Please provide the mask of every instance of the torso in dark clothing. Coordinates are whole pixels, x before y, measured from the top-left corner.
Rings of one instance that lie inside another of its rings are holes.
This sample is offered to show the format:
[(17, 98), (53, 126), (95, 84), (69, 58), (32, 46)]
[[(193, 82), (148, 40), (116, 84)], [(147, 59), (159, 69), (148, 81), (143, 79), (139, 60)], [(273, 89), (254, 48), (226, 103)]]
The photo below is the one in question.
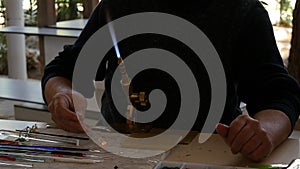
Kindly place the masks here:
[[(62, 76), (72, 80), (73, 69), (79, 52), (88, 39), (99, 29), (107, 23), (106, 12), (110, 14), (112, 20), (131, 14), (142, 12), (161, 12), (178, 16), (192, 23), (204, 32), (214, 46), (219, 55), (225, 71), (227, 86), (226, 104), (223, 112), (214, 112), (223, 114), (221, 122), (227, 125), (240, 114), (239, 104), (241, 100), (247, 104), (247, 109), (251, 117), (263, 109), (277, 109), (283, 111), (290, 118), (292, 126), (296, 122), (300, 110), (299, 85), (288, 74), (283, 65), (274, 37), (272, 27), (267, 13), (258, 0), (191, 0), (187, 1), (171, 0), (102, 0), (94, 12), (82, 33), (74, 45), (68, 46), (46, 67), (42, 83), (43, 90), (48, 79), (54, 76)], [(171, 37), (155, 34), (144, 34), (131, 37), (119, 42), (120, 53), (124, 59), (133, 53), (146, 48), (159, 48), (172, 52), (186, 62), (196, 77), (200, 92), (200, 109), (193, 129), (200, 131), (206, 119), (211, 100), (211, 88), (205, 67), (196, 54), (185, 44)], [(149, 93), (153, 89), (160, 89), (164, 91), (168, 99), (165, 111), (161, 117), (152, 122), (152, 126), (166, 128), (170, 126), (176, 117), (180, 104), (180, 97), (178, 86), (174, 85), (172, 79), (156, 71), (144, 72), (143, 77), (138, 79), (133, 77), (133, 90)], [(113, 47), (104, 58), (103, 65), (98, 68), (96, 80), (105, 80), (106, 91), (102, 99), (102, 112), (108, 122), (113, 123), (126, 122), (116, 109), (111, 98), (111, 78), (117, 66), (117, 61)], [(119, 111), (126, 111), (127, 106), (125, 101), (124, 110)], [(106, 69), (106, 61), (108, 61), (108, 66)]]
[[(225, 69), (227, 77), (227, 101), (223, 117), (221, 121), (228, 125), (236, 116), (240, 114), (239, 103), (236, 93), (235, 86), (235, 79), (234, 66), (238, 64), (234, 57), (231, 41), (234, 41), (238, 33), (238, 27), (234, 27), (238, 22), (234, 16), (240, 10), (235, 8), (240, 5), (235, 0), (228, 2), (206, 1), (193, 1), (189, 3), (180, 3), (176, 1), (171, 3), (167, 1), (146, 1), (123, 1), (106, 1), (103, 6), (107, 8), (113, 19), (119, 18), (126, 15), (138, 12), (160, 12), (167, 13), (181, 17), (194, 24), (206, 34), (217, 50), (224, 65), (229, 65)], [(193, 129), (200, 131), (206, 119), (210, 107), (211, 97), (211, 88), (209, 78), (204, 65), (199, 58), (188, 46), (177, 40), (166, 36), (155, 34), (144, 34), (128, 38), (118, 44), (123, 58), (125, 58), (131, 54), (140, 50), (148, 48), (160, 48), (172, 52), (186, 62), (196, 76), (200, 93), (200, 107), (198, 117)], [(153, 89), (160, 89), (166, 94), (167, 100), (167, 104), (165, 110), (160, 117), (151, 123), (154, 127), (165, 128), (170, 127), (176, 119), (180, 108), (180, 89), (175, 85), (165, 76), (155, 70), (143, 74), (141, 79), (133, 81), (133, 90), (136, 93), (145, 91), (148, 95)], [(106, 83), (106, 92), (103, 100), (102, 111), (110, 122), (115, 123), (120, 121), (125, 122), (125, 118), (118, 114), (116, 109), (112, 103), (110, 90), (115, 90), (110, 88), (111, 78), (117, 66), (117, 62), (113, 48), (108, 54), (109, 64), (105, 77)], [(126, 101), (124, 103), (122, 111), (126, 112)]]

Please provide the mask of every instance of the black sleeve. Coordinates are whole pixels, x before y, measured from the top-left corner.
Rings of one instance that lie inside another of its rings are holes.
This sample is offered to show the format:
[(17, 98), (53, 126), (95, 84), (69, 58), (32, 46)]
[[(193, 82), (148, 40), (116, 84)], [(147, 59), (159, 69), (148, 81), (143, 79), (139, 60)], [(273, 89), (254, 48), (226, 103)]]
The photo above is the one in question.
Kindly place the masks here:
[(283, 63), (275, 41), (272, 25), (266, 10), (259, 4), (247, 17), (245, 26), (242, 30), (237, 50), (237, 59), (239, 63), (239, 73), (238, 94), (241, 100), (247, 104), (247, 109), (250, 115), (252, 116), (259, 111), (267, 109), (274, 109), (283, 111), (290, 119), (292, 126), (294, 126), (299, 116), (300, 104), (300, 92), (299, 85), (288, 73)]
[(58, 53), (60, 54), (57, 56), (45, 67), (44, 72), (41, 83), (44, 101), (46, 102), (44, 94), (45, 86), (48, 80), (53, 77), (58, 76), (64, 77), (69, 79), (72, 80), (73, 72), (74, 67), (78, 56), (83, 46), (86, 42), (92, 35), (94, 33), (101, 27), (106, 23), (105, 17), (102, 11), (103, 6), (104, 5), (100, 2), (93, 12), (89, 20), (79, 37), (73, 45), (65, 45), (63, 51)]

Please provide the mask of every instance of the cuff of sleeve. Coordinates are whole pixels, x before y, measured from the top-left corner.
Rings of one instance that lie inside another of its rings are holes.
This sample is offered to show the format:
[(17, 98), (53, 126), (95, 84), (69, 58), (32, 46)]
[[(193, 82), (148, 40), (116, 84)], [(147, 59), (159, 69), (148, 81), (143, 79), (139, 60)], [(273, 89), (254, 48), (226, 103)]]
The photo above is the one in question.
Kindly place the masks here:
[(48, 74), (46, 75), (48, 76), (43, 76), (41, 81), (42, 95), (44, 101), (47, 106), (48, 104), (46, 100), (45, 95), (44, 93), (46, 84), (48, 81), (50, 79), (54, 77), (60, 76), (63, 77), (67, 78), (71, 80), (72, 79), (68, 78), (70, 77), (63, 74), (52, 73)]

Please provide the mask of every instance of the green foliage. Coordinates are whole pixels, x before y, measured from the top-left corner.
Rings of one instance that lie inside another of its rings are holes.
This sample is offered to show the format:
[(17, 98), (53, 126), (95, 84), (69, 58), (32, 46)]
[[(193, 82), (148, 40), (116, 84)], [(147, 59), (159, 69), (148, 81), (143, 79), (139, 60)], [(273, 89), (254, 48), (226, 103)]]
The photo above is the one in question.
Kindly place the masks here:
[(291, 0), (278, 0), (279, 5), (280, 19), (278, 24), (279, 26), (283, 26), (290, 27), (292, 23), (293, 15), (293, 7), (291, 5)]
[[(0, 0), (0, 4), (1, 2), (0, 7), (0, 17), (3, 17), (5, 20), (6, 17), (5, 8), (6, 10), (5, 6), (5, 2), (7, 1), (3, 0)], [(1, 24), (3, 27), (5, 23), (1, 23)]]
[(37, 14), (38, 16), (37, 12), (38, 14), (37, 0), (29, 0), (29, 5), (30, 3), (29, 9), (24, 11), (24, 15), (25, 25), (28, 26), (37, 26)]
[[(82, 11), (80, 11), (78, 10), (78, 6), (81, 5), (83, 0), (56, 0), (57, 10), (57, 21), (61, 21), (75, 19), (82, 18)], [(28, 0), (30, 5), (29, 9), (24, 11), (25, 25), (28, 26), (36, 26), (37, 24), (37, 12), (38, 14), (37, 0)]]
[[(7, 58), (7, 45), (6, 38), (1, 32), (0, 37), (0, 74), (2, 74), (7, 75), (8, 71)], [(1, 17), (5, 18), (6, 14), (5, 16), (5, 0), (1, 0), (0, 3), (1, 3), (0, 6), (0, 17)]]
[[(81, 5), (82, 7), (82, 1), (84, 0), (56, 0), (57, 8), (57, 21), (60, 21), (74, 19), (82, 18), (83, 14), (84, 13), (77, 8)], [(24, 13), (24, 17), (25, 25), (28, 26), (36, 26), (38, 21), (37, 22), (38, 8), (38, 0), (28, 0), (29, 4), (29, 9), (25, 10)], [(0, 34), (0, 74), (2, 74), (7, 75), (8, 71), (7, 58), (7, 45), (6, 36), (2, 34)], [(6, 18), (6, 11), (5, 13), (6, 7), (6, 0), (0, 0), (0, 17)], [(4, 27), (5, 23), (3, 23)]]
[(8, 71), (7, 58), (7, 45), (6, 38), (1, 32), (0, 37), (0, 74), (2, 74), (7, 75)]
[(83, 12), (78, 10), (78, 5), (82, 5), (82, 1), (84, 0), (56, 0), (57, 8), (57, 21), (61, 21), (74, 19), (78, 19), (83, 17)]

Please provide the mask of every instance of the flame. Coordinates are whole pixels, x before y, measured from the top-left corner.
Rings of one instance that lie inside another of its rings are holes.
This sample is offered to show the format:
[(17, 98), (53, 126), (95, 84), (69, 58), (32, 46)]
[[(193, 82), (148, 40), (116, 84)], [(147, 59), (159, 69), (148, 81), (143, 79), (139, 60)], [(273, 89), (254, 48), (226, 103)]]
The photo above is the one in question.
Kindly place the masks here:
[(120, 51), (118, 45), (117, 39), (114, 28), (113, 23), (111, 20), (109, 13), (107, 11), (107, 19), (109, 30), (113, 43), (116, 54), (117, 57), (120, 58), (121, 58)]

